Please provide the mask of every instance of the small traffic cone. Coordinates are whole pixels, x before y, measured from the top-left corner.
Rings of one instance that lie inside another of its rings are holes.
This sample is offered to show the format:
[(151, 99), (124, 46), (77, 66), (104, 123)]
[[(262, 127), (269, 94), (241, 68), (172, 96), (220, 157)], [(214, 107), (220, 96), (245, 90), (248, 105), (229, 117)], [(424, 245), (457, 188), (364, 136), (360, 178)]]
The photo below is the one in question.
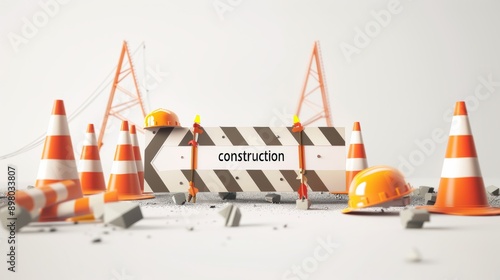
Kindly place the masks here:
[(129, 130), (128, 121), (122, 121), (117, 147), (116, 148), (114, 160), (112, 165), (112, 169), (108, 183), (108, 191), (117, 191), (119, 200), (133, 200), (154, 198), (153, 195), (142, 194), (138, 178), (136, 164), (132, 144), (130, 137)]
[(500, 215), (500, 208), (496, 208), (490, 207), (487, 198), (484, 184), (480, 169), (474, 142), (468, 118), (465, 102), (460, 100), (456, 104), (451, 126), (449, 139), (442, 171), (440, 183), (435, 204), (431, 206), (422, 206), (418, 208), (426, 209), (430, 212), (455, 215), (479, 216), (488, 215)]
[(38, 171), (37, 179), (35, 185), (36, 188), (46, 185), (67, 180), (72, 180), (80, 189), (81, 187), (75, 160), (71, 138), (70, 134), (63, 100), (55, 100), (44, 145), (43, 151)]
[(355, 175), (364, 169), (368, 168), (368, 166), (362, 135), (360, 126), (360, 122), (354, 122), (350, 140), (350, 144), (346, 162), (346, 190), (348, 193), (351, 182)]
[[(138, 139), (135, 125), (131, 125), (130, 130), (131, 139), (133, 148), (137, 171), (139, 181), (141, 192), (141, 193), (145, 193), (144, 190), (144, 168), (141, 155)], [(154, 194), (152, 193), (146, 193), (152, 195)]]
[(93, 124), (88, 124), (86, 133), (78, 168), (80, 180), (82, 188), (83, 194), (90, 195), (106, 191), (106, 186), (103, 172), (96, 138)]

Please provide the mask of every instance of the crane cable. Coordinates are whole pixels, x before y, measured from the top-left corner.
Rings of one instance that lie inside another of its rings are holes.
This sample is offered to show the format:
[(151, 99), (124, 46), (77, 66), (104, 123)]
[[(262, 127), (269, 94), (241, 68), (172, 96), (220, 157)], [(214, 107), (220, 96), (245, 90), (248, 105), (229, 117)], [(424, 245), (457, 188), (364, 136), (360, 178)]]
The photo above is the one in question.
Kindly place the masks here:
[[(93, 92), (68, 118), (68, 123), (70, 122), (83, 112), (86, 108), (92, 104), (95, 100), (112, 82), (111, 80), (106, 83), (110, 78), (116, 70), (117, 66), (115, 66), (106, 77)], [(46, 132), (38, 137), (30, 143), (19, 149), (13, 152), (0, 156), (0, 160), (2, 160), (10, 158), (26, 152), (31, 150), (40, 145), (44, 142), (46, 136)], [(133, 56), (139, 51), (142, 46), (145, 51), (145, 44), (143, 41), (134, 51), (131, 56)]]

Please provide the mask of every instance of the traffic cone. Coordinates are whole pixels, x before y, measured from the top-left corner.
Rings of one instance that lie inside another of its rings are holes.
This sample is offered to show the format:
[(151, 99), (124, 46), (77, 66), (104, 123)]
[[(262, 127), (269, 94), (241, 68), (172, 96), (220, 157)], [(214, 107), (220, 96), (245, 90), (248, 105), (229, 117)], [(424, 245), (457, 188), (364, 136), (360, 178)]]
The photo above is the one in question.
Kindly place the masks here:
[(112, 169), (108, 183), (108, 191), (117, 191), (119, 200), (133, 200), (153, 198), (155, 197), (151, 195), (142, 194), (138, 178), (136, 164), (132, 144), (130, 137), (129, 130), (128, 121), (122, 121), (117, 147), (116, 148), (114, 160), (112, 165)]
[(97, 144), (95, 133), (94, 126), (93, 124), (88, 124), (86, 133), (78, 168), (80, 180), (82, 188), (83, 194), (90, 195), (106, 191), (106, 186)]
[(39, 187), (50, 184), (66, 180), (73, 180), (80, 190), (81, 187), (73, 151), (73, 147), (70, 134), (63, 100), (55, 100), (49, 123), (49, 127), (46, 136), (42, 156), (39, 167), (35, 187)]
[[(135, 125), (131, 125), (130, 130), (131, 139), (133, 148), (137, 171), (141, 192), (142, 193), (144, 193), (144, 168), (141, 155), (138, 139)], [(154, 194), (152, 193), (146, 193), (152, 195)]]
[(431, 206), (422, 206), (418, 208), (426, 209), (430, 212), (455, 215), (479, 216), (488, 215), (500, 215), (500, 208), (494, 208), (489, 205), (486, 194), (485, 188), (478, 161), (474, 142), (467, 114), (466, 106), (464, 101), (459, 101), (456, 104), (451, 126), (449, 139), (443, 166), (439, 188), (435, 204)]
[(361, 130), (359, 122), (354, 122), (350, 140), (350, 144), (348, 153), (346, 161), (346, 191), (348, 192), (351, 183), (356, 174), (364, 169), (368, 168), (365, 150)]
[(60, 221), (69, 218), (73, 221), (96, 219), (100, 219), (102, 215), (105, 203), (115, 202), (119, 200), (116, 192), (105, 192), (64, 202), (43, 208), (40, 212), (39, 221), (43, 222), (50, 221)]
[(80, 186), (76, 185), (75, 181), (67, 180), (30, 189), (17, 191), (15, 197), (15, 204), (24, 208), (31, 213), (32, 217), (38, 216), (40, 210), (46, 207), (49, 207), (58, 203), (83, 197)]

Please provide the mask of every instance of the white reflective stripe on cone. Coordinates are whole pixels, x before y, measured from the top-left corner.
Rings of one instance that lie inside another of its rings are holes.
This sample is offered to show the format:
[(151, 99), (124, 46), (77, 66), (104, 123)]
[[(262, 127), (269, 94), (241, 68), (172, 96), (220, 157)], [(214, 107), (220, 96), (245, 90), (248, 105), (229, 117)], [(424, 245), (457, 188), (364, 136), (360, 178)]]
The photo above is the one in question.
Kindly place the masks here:
[(449, 136), (466, 135), (472, 135), (470, 126), (468, 118), (468, 116), (462, 115), (458, 116), (453, 116), (450, 132)]
[(346, 171), (359, 171), (364, 169), (368, 167), (366, 158), (347, 158), (346, 161)]
[(62, 183), (54, 183), (56, 184), (51, 184), (51, 188), (56, 192), (57, 196), (57, 200), (60, 201), (66, 200), (68, 197), (68, 190), (66, 186)]
[(144, 169), (143, 164), (141, 160), (136, 160), (136, 164), (137, 172), (141, 172), (145, 170)]
[(131, 138), (130, 140), (130, 135), (128, 131), (121, 131), (120, 130), (119, 137), (117, 145), (132, 145)]
[(64, 115), (51, 115), (50, 118), (49, 123), (49, 127), (47, 131), (47, 136), (68, 136), (70, 135), (67, 121), (67, 117)]
[(111, 175), (112, 174), (128, 174), (137, 173), (136, 162), (134, 161), (114, 161), (112, 165)]
[(74, 179), (75, 180), (79, 178), (76, 166), (75, 160), (46, 159), (42, 159), (40, 163), (38, 171), (37, 179), (44, 180), (42, 179), (55, 180), (70, 180)]
[(363, 144), (363, 141), (361, 131), (352, 131), (350, 140), (350, 144)]
[(100, 160), (80, 160), (78, 164), (78, 171), (81, 172), (103, 172)]
[(442, 171), (441, 177), (448, 178), (454, 178), (475, 177), (481, 177), (481, 173), (479, 165), (477, 158), (466, 157), (468, 158), (445, 158)]
[(31, 188), (29, 193), (31, 197), (33, 200), (33, 211), (37, 211), (37, 209), (45, 207), (46, 201), (45, 193), (40, 189), (38, 188), (33, 188), (32, 190)]
[(57, 205), (57, 218), (64, 218), (74, 216), (75, 212), (75, 208), (76, 200), (72, 200), (70, 201), (64, 202)]
[(85, 146), (97, 146), (97, 141), (94, 133), (87, 133), (86, 132), (85, 137), (83, 144)]

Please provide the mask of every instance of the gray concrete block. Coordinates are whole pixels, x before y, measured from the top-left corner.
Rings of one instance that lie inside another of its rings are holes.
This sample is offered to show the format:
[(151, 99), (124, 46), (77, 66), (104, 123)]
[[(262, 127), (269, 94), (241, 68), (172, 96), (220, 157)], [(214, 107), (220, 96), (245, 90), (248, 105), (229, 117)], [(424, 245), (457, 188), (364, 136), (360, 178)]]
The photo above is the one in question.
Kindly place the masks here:
[(235, 200), (236, 198), (236, 193), (234, 192), (219, 192), (219, 195), (221, 199), (226, 200)]
[(186, 202), (186, 197), (184, 193), (177, 193), (172, 196), (172, 201), (173, 199), (174, 204), (179, 205), (184, 205)]
[(280, 203), (281, 197), (279, 194), (270, 193), (265, 196), (265, 200), (268, 202), (273, 203)]
[(489, 194), (493, 196), (499, 196), (500, 194), (500, 188), (499, 188), (495, 186), (491, 185), (486, 188), (486, 189)]
[(404, 228), (422, 228), (424, 223), (425, 222), (430, 221), (430, 215), (428, 211), (424, 209), (405, 209), (400, 212), (400, 217), (401, 223)]
[(308, 210), (309, 209), (311, 205), (311, 201), (308, 199), (303, 199), (305, 200), (299, 199), (297, 199), (296, 202), (296, 209), (304, 210)]
[(225, 226), (228, 227), (238, 227), (241, 219), (241, 213), (238, 207), (233, 205), (234, 204), (228, 204), (226, 207), (219, 212), (220, 215), (225, 218)]
[(135, 203), (129, 202), (114, 202), (112, 203), (106, 203), (104, 206), (104, 220), (105, 224), (111, 224), (120, 227), (124, 228), (128, 228), (143, 218), (140, 206)]
[(437, 193), (426, 193), (425, 196), (425, 204), (428, 205), (434, 205), (436, 201), (437, 195)]
[(27, 225), (34, 220), (29, 212), (20, 206), (16, 206), (14, 212), (9, 211), (7, 206), (0, 208), (0, 216), (1, 222), (4, 228), (9, 231), (14, 230), (17, 232), (22, 228)]

